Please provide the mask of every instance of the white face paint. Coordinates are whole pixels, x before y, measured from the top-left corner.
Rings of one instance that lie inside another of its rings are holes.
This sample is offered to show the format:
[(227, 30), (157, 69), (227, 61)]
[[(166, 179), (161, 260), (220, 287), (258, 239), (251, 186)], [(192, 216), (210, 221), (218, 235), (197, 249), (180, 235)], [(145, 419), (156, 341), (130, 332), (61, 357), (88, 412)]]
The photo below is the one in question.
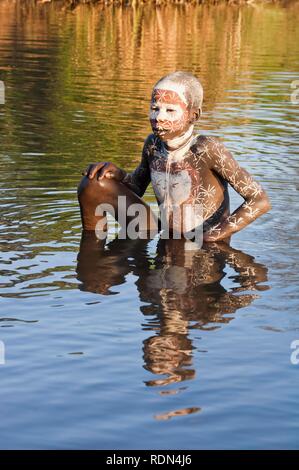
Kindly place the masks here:
[(184, 96), (182, 93), (182, 87), (170, 82), (163, 83), (161, 89), (159, 85), (155, 87), (152, 94), (149, 118), (154, 133), (160, 137), (164, 141), (171, 140), (185, 133), (190, 126), (190, 112)]
[(188, 106), (188, 103), (185, 94), (185, 86), (181, 84), (178, 84), (169, 80), (165, 80), (165, 81), (160, 82), (157, 88), (165, 90), (170, 90), (176, 92), (179, 96), (182, 101)]
[(169, 103), (164, 102), (159, 100), (152, 104), (150, 108), (150, 112), (149, 117), (150, 120), (156, 120), (173, 122), (182, 119), (184, 112), (183, 108), (179, 104)]

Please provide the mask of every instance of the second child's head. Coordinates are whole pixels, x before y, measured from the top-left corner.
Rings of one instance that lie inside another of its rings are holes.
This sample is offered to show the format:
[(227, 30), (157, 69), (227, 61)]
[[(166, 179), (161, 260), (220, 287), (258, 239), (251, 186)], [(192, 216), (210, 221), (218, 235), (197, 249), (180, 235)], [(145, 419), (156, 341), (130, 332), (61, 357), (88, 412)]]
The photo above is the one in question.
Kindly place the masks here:
[(193, 74), (186, 72), (178, 71), (162, 77), (153, 88), (150, 106), (150, 113), (149, 117), (153, 132), (163, 141), (171, 140), (184, 134), (199, 118), (201, 114), (203, 97), (203, 89), (198, 79)]

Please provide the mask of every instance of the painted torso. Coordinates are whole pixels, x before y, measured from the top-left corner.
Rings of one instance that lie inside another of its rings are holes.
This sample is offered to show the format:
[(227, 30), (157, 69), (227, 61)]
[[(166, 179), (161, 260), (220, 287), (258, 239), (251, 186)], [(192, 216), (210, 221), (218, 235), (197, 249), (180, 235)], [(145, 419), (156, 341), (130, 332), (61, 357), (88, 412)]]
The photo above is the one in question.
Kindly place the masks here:
[[(177, 150), (171, 151), (167, 147), (158, 137), (152, 136), (151, 142), (148, 148), (148, 162), (152, 185), (158, 204), (169, 208), (170, 212), (174, 206), (185, 204), (193, 206), (197, 205), (200, 209), (204, 221), (214, 215), (212, 223), (215, 224), (215, 219), (228, 212), (229, 201), (227, 187), (227, 183), (220, 177), (211, 171), (206, 156), (205, 147), (206, 137), (193, 134), (184, 146)], [(198, 214), (198, 222), (200, 223), (201, 214)]]
[[(170, 212), (174, 205), (180, 205), (180, 210), (186, 205), (196, 205), (200, 207), (202, 215), (193, 227), (204, 221), (203, 229), (214, 239), (221, 231), (223, 220), (232, 232), (237, 231), (256, 219), (261, 214), (262, 210), (259, 206), (259, 202), (264, 192), (260, 184), (254, 180), (250, 174), (238, 164), (229, 151), (217, 138), (201, 135), (191, 135), (178, 145), (176, 141), (172, 147), (153, 134), (149, 134), (144, 145), (141, 162), (134, 172), (125, 176), (123, 182), (139, 196), (142, 197), (148, 185), (152, 182), (157, 201)], [(228, 183), (244, 198), (244, 203), (233, 214), (229, 215), (229, 206)]]

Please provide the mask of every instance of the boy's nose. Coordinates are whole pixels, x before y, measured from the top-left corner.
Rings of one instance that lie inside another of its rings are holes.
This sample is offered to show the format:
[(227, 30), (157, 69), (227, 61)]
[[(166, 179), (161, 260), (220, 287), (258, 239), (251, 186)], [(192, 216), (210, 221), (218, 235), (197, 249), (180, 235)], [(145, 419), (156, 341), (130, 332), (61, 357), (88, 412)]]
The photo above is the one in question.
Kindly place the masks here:
[(157, 122), (165, 120), (166, 116), (166, 114), (163, 110), (159, 110), (158, 112), (157, 110), (156, 118)]

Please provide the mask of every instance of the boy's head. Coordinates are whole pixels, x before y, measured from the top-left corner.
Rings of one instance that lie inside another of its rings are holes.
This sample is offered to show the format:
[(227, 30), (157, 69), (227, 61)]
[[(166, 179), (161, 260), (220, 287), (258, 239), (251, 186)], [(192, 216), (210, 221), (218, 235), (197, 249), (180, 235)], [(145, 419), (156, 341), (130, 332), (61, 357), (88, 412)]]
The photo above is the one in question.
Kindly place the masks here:
[(153, 131), (160, 139), (165, 141), (173, 139), (185, 133), (199, 118), (201, 114), (203, 95), (203, 89), (198, 79), (192, 74), (187, 72), (177, 71), (161, 78), (154, 86), (151, 99), (150, 112), (150, 120)]

